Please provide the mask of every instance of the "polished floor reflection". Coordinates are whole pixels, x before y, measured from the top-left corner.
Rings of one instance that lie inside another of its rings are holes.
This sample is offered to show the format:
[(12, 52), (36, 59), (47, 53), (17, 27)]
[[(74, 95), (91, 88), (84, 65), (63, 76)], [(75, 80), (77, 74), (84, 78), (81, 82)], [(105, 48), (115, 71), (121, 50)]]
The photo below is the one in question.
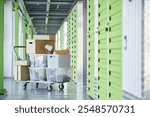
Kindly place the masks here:
[(0, 97), (1, 101), (2, 99), (5, 100), (87, 100), (91, 99), (87, 94), (86, 87), (76, 85), (73, 81), (64, 84), (65, 87), (63, 91), (60, 91), (58, 87), (58, 84), (54, 84), (53, 87), (53, 89), (50, 93), (47, 89), (47, 85), (45, 84), (39, 84), (39, 86), (37, 90), (36, 87), (35, 83), (32, 83), (28, 84), (27, 88), (25, 91), (23, 87), (24, 85), (24, 83), (22, 82), (17, 82), (10, 79), (5, 79), (5, 83), (4, 85), (7, 90), (7, 95), (1, 96)]

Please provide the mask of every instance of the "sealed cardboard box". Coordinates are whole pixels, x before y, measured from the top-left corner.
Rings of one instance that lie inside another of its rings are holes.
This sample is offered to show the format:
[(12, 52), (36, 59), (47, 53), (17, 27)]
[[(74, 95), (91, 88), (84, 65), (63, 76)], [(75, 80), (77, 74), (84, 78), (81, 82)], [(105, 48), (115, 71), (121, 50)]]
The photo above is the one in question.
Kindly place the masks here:
[(50, 35), (50, 40), (55, 40), (55, 35)]
[(49, 40), (50, 36), (49, 38), (49, 35), (33, 35), (33, 39), (38, 40)]
[(27, 40), (27, 45), (26, 46), (27, 52), (26, 50), (27, 54), (46, 54), (49, 52), (47, 51), (49, 50), (45, 49), (45, 45), (48, 45), (53, 46), (54, 49), (55, 41), (56, 40)]
[(55, 40), (55, 35), (33, 35), (33, 39), (36, 40)]
[(26, 50), (27, 54), (34, 54), (36, 51), (36, 47), (35, 40), (27, 40), (26, 43)]
[(30, 62), (28, 61), (18, 60), (16, 63), (16, 65), (30, 65)]
[(52, 54), (58, 54), (65, 55), (69, 55), (70, 53), (69, 49), (64, 49), (66, 50), (54, 50), (54, 53)]
[(29, 74), (29, 65), (16, 65), (15, 68), (15, 75), (14, 73), (15, 77), (14, 75), (14, 80), (23, 81), (31, 80), (30, 79)]
[(18, 80), (23, 81), (25, 81), (30, 80), (29, 73), (29, 66), (28, 65), (25, 65), (21, 66), (17, 66), (18, 68), (17, 67), (18, 71)]

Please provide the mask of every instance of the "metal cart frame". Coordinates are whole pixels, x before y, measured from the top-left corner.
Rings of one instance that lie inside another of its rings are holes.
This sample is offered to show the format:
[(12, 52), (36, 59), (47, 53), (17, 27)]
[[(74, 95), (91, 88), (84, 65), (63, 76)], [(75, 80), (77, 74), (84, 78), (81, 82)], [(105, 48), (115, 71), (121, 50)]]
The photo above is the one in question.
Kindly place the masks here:
[[(55, 81), (54, 82), (42, 81), (30, 81), (32, 80), (24, 81), (19, 81), (17, 82), (21, 82), (25, 83), (23, 87), (24, 90), (28, 89), (27, 88), (28, 83), (35, 83), (36, 85), (36, 89), (38, 89), (39, 83), (47, 84), (48, 85), (47, 88), (48, 91), (52, 91), (53, 90), (53, 86), (52, 85), (56, 83), (60, 84), (58, 86), (59, 90), (63, 90), (64, 88), (64, 83), (69, 82), (70, 82), (70, 79), (72, 78), (68, 79), (68, 81), (59, 82)], [(17, 50), (16, 52), (16, 48), (20, 49), (24, 49), (27, 47), (25, 46), (14, 46), (14, 49), (13, 47), (16, 56), (17, 58), (17, 60), (22, 60), (18, 55)], [(27, 59), (29, 59), (28, 56)]]

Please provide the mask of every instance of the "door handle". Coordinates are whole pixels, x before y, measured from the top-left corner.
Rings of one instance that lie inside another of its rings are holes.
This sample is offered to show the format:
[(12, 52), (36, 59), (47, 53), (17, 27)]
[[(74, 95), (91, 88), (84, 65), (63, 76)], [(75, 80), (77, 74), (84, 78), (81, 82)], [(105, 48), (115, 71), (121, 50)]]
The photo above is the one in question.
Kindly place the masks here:
[(127, 50), (127, 36), (124, 36), (125, 45), (124, 46), (124, 50)]

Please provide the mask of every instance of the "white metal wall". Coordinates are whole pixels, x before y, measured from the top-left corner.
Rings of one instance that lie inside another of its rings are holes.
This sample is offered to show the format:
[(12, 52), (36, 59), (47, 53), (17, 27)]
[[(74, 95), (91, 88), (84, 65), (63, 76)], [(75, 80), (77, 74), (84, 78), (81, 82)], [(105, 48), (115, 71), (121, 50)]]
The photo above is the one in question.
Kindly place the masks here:
[(12, 43), (13, 41), (12, 48), (13, 52), (12, 55), (13, 59), (12, 62), (13, 60), (13, 64), (12, 67), (13, 65), (12, 74), (14, 79), (16, 75), (16, 71), (15, 68), (16, 70), (15, 61), (15, 57), (16, 57), (15, 53), (13, 49), (13, 47), (15, 44), (15, 11), (13, 11), (12, 16), (12, 21), (13, 19), (12, 24), (12, 28), (13, 36), (12, 35), (13, 39)]
[(5, 11), (4, 16), (4, 77), (12, 77), (12, 60), (13, 44), (13, 29), (11, 28), (13, 28), (12, 24), (13, 26), (12, 14), (13, 16), (12, 9), (12, 1), (10, 0), (5, 0), (4, 9), (4, 13)]
[(150, 0), (145, 0), (144, 5), (144, 99), (150, 99)]
[(143, 89), (142, 70), (142, 30), (142, 0), (123, 0), (123, 89), (126, 95), (127, 94), (128, 94), (136, 98), (141, 98), (143, 97), (142, 93)]
[(78, 12), (77, 17), (77, 24), (78, 22), (77, 27), (78, 27), (77, 32), (78, 30), (77, 39), (77, 45), (78, 43), (77, 50), (77, 76), (78, 80), (77, 81), (79, 85), (82, 84), (83, 84), (83, 72), (84, 74), (83, 69), (84, 64), (83, 59), (83, 3), (84, 2), (81, 1), (77, 2), (77, 14)]

